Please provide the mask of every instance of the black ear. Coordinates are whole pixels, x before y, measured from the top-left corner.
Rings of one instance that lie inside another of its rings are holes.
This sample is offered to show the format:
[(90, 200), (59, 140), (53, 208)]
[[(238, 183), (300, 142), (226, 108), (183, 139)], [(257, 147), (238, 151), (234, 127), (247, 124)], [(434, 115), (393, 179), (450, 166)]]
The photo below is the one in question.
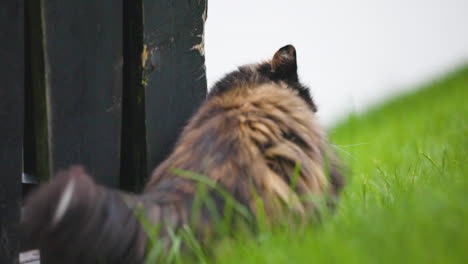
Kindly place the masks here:
[(277, 79), (281, 79), (294, 81), (298, 80), (297, 70), (296, 51), (293, 45), (286, 45), (278, 50), (274, 55), (271, 64), (271, 71), (273, 76)]

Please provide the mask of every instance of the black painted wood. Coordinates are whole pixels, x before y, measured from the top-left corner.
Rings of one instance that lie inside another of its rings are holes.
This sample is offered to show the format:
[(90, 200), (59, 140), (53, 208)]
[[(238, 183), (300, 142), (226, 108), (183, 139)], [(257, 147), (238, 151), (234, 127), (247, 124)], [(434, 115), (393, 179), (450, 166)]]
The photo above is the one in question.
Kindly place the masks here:
[(144, 67), (143, 78), (146, 94), (146, 123), (148, 162), (149, 171), (156, 167), (170, 152), (177, 137), (190, 116), (204, 99), (207, 91), (204, 59), (204, 27), (207, 11), (207, 0), (169, 0), (165, 1), (143, 0), (143, 22), (144, 44), (143, 60)]
[(20, 213), (21, 191), (22, 153), (24, 89), (24, 4), (23, 0), (1, 0), (0, 5), (0, 78), (2, 82), (0, 88), (0, 168), (1, 172), (0, 197), (0, 263), (18, 263), (18, 257), (20, 244), (19, 239), (19, 228), (18, 228)]
[(73, 164), (83, 164), (98, 181), (109, 186), (118, 186), (120, 151), (121, 105), (122, 87), (122, 67), (123, 63), (122, 46), (122, 21), (123, 17), (122, 0), (48, 0), (43, 2), (43, 14), (45, 42), (45, 62), (46, 84), (48, 93), (50, 153), (52, 172), (66, 168)]
[(28, 13), (28, 6), (29, 2), (25, 2), (24, 36), (25, 40), (24, 43), (25, 47), (24, 51), (25, 63), (24, 69), (25, 73), (24, 86), (24, 116), (23, 159), (23, 172), (31, 175), (35, 174), (35, 170), (37, 162), (36, 153), (35, 135), (34, 130), (36, 124), (34, 117), (34, 99), (32, 87), (33, 81), (31, 77), (33, 70), (30, 63), (31, 59), (31, 31), (30, 27), (31, 23)]
[(138, 191), (142, 189), (150, 172), (164, 159), (171, 150), (177, 137), (185, 123), (206, 96), (206, 81), (204, 59), (204, 24), (206, 19), (207, 5), (207, 0), (186, 1), (178, 0), (152, 1), (148, 0), (124, 1), (124, 53), (125, 57), (124, 74), (121, 171), (120, 186), (125, 189), (133, 191)]
[[(27, 175), (43, 182), (47, 180), (50, 174), (48, 136), (47, 107), (44, 68), (43, 43), (43, 39), (41, 11), (41, 1), (25, 1), (25, 69), (26, 73), (25, 80), (25, 122), (24, 126), (23, 171)], [(31, 186), (23, 186), (23, 198), (27, 193)]]
[(145, 92), (145, 88), (142, 82), (142, 51), (143, 53), (142, 1), (124, 1), (124, 37), (123, 41), (124, 49), (124, 72), (123, 79), (124, 83), (122, 101), (122, 134), (120, 187), (125, 190), (138, 192), (143, 188), (147, 173), (146, 158), (147, 160), (146, 149)]

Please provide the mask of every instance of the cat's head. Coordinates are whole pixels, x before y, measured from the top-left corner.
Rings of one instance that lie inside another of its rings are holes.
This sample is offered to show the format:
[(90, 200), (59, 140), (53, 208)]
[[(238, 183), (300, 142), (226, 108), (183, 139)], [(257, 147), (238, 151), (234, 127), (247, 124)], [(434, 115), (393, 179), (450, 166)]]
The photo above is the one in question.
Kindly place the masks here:
[(262, 84), (269, 83), (273, 83), (286, 89), (291, 89), (297, 93), (311, 108), (315, 113), (317, 109), (310, 95), (308, 88), (299, 81), (297, 70), (297, 64), (296, 49), (291, 45), (286, 45), (278, 50), (273, 56), (271, 60), (257, 64), (252, 64), (239, 67), (236, 71), (231, 72), (215, 83), (208, 96), (218, 96), (236, 89), (241, 88), (250, 87), (254, 88)]

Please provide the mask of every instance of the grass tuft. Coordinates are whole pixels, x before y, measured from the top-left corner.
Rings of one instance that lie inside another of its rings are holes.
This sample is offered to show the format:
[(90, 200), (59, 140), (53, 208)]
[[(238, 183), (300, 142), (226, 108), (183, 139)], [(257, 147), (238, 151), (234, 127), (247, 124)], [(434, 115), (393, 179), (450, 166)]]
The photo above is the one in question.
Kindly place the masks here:
[(253, 237), (227, 238), (212, 249), (215, 253), (210, 262), (226, 264), (233, 263), (468, 263), (468, 257), (468, 160), (468, 66), (452, 74), (410, 94), (403, 95), (360, 115), (354, 114), (330, 131), (331, 139), (347, 167), (348, 183), (335, 214), (327, 214), (320, 224), (312, 225), (300, 232), (285, 228)]

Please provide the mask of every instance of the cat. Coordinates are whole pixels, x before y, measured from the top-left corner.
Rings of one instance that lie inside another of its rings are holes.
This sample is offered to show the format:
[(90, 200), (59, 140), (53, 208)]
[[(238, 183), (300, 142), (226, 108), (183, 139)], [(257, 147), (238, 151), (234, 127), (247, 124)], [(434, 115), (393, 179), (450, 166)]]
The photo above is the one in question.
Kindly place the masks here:
[[(156, 237), (162, 241), (167, 240), (170, 230), (176, 230), (183, 226), (192, 226), (196, 237), (202, 240), (212, 233), (215, 215), (222, 215), (227, 205), (226, 198), (216, 191), (216, 187), (222, 188), (252, 215), (258, 215), (260, 210), (272, 223), (285, 217), (289, 211), (305, 219), (316, 212), (314, 203), (309, 199), (302, 199), (308, 195), (319, 195), (337, 197), (344, 184), (344, 180), (336, 158), (327, 140), (325, 131), (318, 123), (315, 116), (317, 108), (307, 88), (298, 80), (296, 50), (291, 44), (279, 49), (270, 60), (257, 64), (242, 66), (219, 80), (210, 91), (205, 101), (184, 128), (171, 154), (153, 172), (142, 194), (132, 194), (110, 189), (96, 184), (83, 168), (76, 166), (61, 172), (49, 183), (41, 187), (26, 200), (27, 207), (22, 225), (28, 238), (39, 247), (48, 264), (57, 263), (117, 263), (143, 263), (150, 238), (148, 232), (143, 228), (141, 216), (152, 224), (162, 227)], [(191, 218), (200, 186), (199, 180), (182, 174), (203, 175), (209, 181), (207, 193), (214, 205), (214, 209), (205, 205), (200, 207), (199, 218), (194, 225)], [(263, 207), (259, 208), (258, 199), (262, 199)]]

